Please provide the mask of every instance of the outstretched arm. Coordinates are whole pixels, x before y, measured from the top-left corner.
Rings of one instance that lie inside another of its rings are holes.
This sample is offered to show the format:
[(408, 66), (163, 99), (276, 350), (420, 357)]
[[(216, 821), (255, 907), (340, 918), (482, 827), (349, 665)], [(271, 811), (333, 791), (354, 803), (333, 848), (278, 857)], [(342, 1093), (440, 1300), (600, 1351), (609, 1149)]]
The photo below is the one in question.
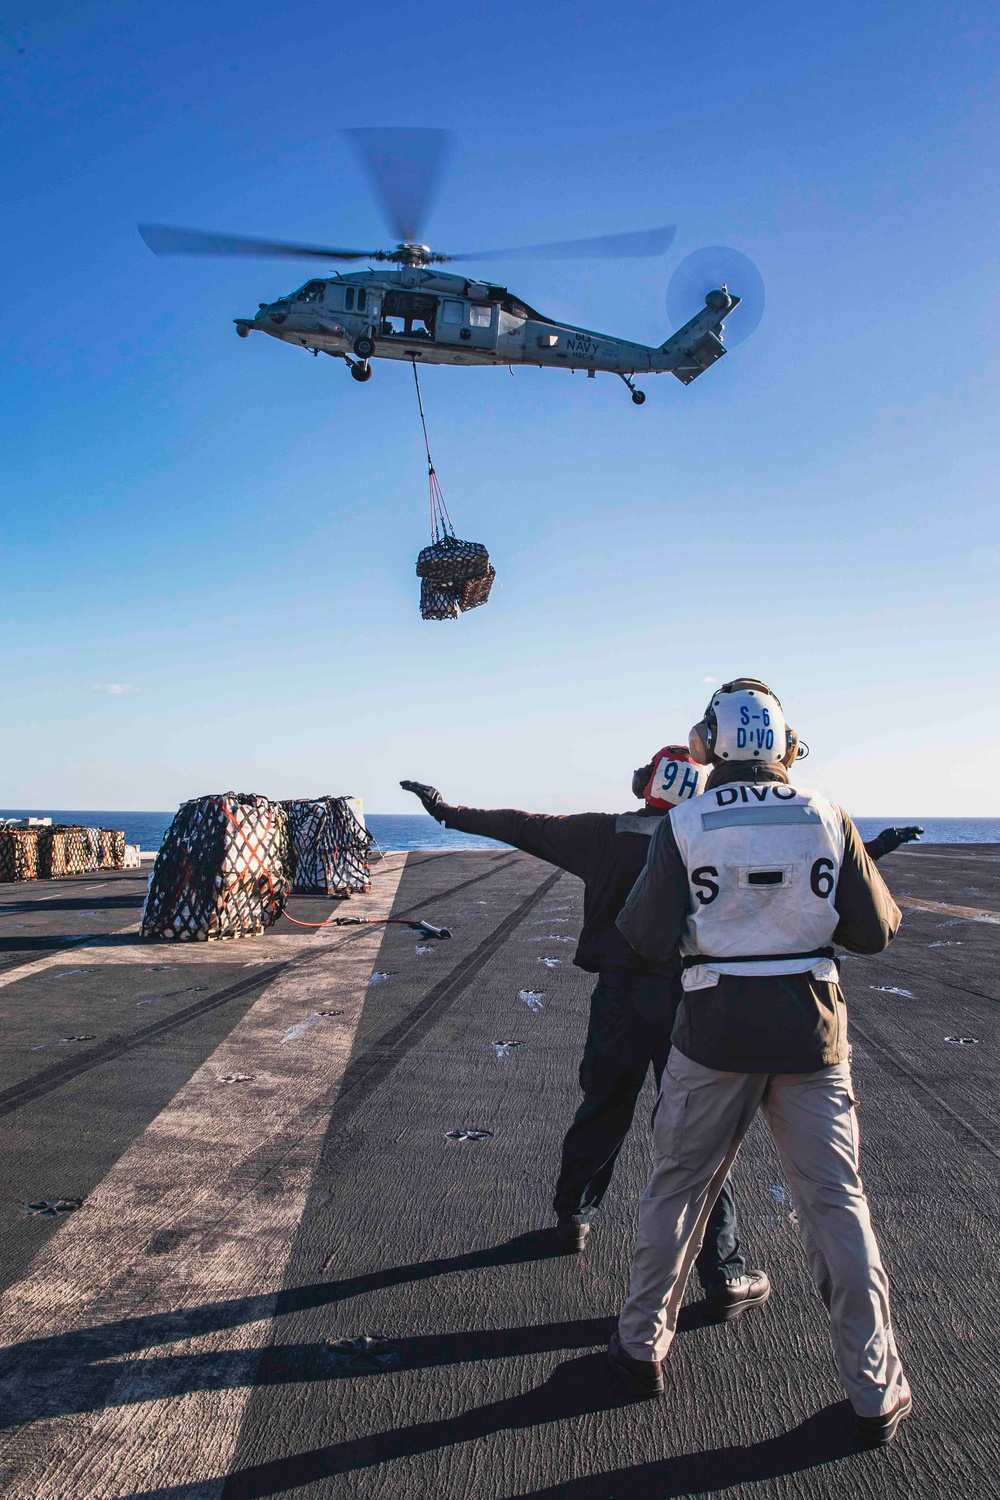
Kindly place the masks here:
[(924, 832), (923, 827), (913, 825), (904, 827), (889, 827), (884, 829), (872, 840), (865, 842), (864, 847), (870, 859), (877, 861), (884, 856), (894, 851), (903, 844), (912, 841), (918, 841)]
[(612, 815), (587, 813), (569, 816), (537, 815), (513, 809), (477, 809), (447, 804), (437, 789), (426, 784), (401, 780), (401, 787), (417, 795), (428, 813), (447, 827), (504, 842), (555, 865), (585, 880), (589, 879), (600, 855), (603, 838), (614, 819)]

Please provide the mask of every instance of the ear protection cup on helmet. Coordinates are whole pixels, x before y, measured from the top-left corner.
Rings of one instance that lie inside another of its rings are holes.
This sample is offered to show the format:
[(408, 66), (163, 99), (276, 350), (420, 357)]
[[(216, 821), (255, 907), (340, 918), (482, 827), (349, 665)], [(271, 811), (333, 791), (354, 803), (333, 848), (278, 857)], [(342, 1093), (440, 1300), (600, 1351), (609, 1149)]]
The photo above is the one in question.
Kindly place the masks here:
[(645, 790), (653, 771), (653, 761), (637, 769), (633, 772), (631, 787), (633, 796), (639, 799), (643, 799), (645, 795)]
[(799, 756), (800, 750), (799, 735), (790, 726), (786, 726), (786, 749), (780, 761), (786, 768), (791, 766)]
[(710, 763), (710, 729), (707, 719), (703, 718), (690, 730), (688, 740), (689, 751), (694, 759), (700, 764), (706, 765)]

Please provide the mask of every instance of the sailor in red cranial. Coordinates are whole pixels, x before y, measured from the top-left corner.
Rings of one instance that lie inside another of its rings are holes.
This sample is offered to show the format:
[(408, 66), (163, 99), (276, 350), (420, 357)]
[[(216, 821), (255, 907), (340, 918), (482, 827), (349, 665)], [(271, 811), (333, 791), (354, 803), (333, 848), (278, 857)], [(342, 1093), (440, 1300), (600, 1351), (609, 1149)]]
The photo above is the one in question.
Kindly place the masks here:
[(849, 815), (825, 797), (789, 782), (800, 747), (777, 699), (762, 682), (743, 677), (716, 691), (689, 741), (693, 755), (713, 766), (704, 795), (676, 807), (655, 829), (646, 865), (617, 921), (632, 947), (649, 962), (683, 962), (683, 991), (654, 1119), (654, 1169), (640, 1206), (629, 1292), (608, 1354), (630, 1393), (645, 1397), (663, 1391), (662, 1363), (669, 1352), (688, 1275), (705, 1224), (758, 1108), (766, 1119), (794, 1198), (815, 1286), (829, 1311), (839, 1373), (854, 1409), (856, 1439), (865, 1446), (891, 1442), (912, 1401), (890, 1322), (888, 1286), (859, 1173), (857, 1123), (847, 1040), (847, 1016), (833, 943), (856, 953), (881, 953), (902, 920)]
[[(641, 811), (622, 814), (535, 815), (515, 810), (481, 810), (447, 805), (435, 787), (405, 780), (401, 785), (419, 797), (427, 812), (450, 828), (499, 839), (577, 876), (584, 882), (584, 918), (574, 962), (597, 976), (580, 1074), (583, 1099), (566, 1136), (554, 1198), (560, 1247), (568, 1253), (581, 1251), (632, 1122), (636, 1102), (651, 1066), (658, 1083), (670, 1049), (676, 1010), (681, 997), (681, 963), (678, 953), (651, 959), (634, 951), (614, 922), (646, 861), (652, 837), (674, 809), (686, 805), (703, 791), (708, 774), (684, 746), (664, 746), (633, 775), (632, 792), (645, 802)], [(712, 1315), (729, 1319), (767, 1298), (770, 1288), (764, 1272), (747, 1271), (730, 1186), (725, 1181), (709, 1215), (696, 1267)]]

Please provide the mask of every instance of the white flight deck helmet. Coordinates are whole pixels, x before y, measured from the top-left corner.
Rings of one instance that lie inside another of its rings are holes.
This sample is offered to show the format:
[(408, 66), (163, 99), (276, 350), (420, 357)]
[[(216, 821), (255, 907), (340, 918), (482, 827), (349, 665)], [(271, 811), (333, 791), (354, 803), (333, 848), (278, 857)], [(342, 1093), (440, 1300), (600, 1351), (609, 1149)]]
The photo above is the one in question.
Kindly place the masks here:
[(689, 737), (689, 747), (694, 758), (701, 763), (719, 765), (728, 761), (781, 764), (787, 767), (808, 753), (808, 748), (800, 742), (797, 733), (786, 725), (780, 702), (763, 682), (750, 678), (738, 678), (724, 685), (713, 694), (701, 721), (692, 728)]

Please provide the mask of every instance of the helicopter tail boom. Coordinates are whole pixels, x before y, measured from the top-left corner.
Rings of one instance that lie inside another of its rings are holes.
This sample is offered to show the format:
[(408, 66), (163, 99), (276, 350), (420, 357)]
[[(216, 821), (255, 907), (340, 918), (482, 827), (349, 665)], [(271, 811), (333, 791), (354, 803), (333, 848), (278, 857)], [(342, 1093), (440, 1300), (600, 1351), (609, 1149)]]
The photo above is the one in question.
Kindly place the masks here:
[(664, 362), (660, 367), (671, 372), (685, 385), (691, 383), (728, 352), (722, 340), (722, 315), (727, 315), (739, 304), (740, 299), (727, 293), (711, 292), (706, 300), (706, 306), (662, 345), (659, 352)]

